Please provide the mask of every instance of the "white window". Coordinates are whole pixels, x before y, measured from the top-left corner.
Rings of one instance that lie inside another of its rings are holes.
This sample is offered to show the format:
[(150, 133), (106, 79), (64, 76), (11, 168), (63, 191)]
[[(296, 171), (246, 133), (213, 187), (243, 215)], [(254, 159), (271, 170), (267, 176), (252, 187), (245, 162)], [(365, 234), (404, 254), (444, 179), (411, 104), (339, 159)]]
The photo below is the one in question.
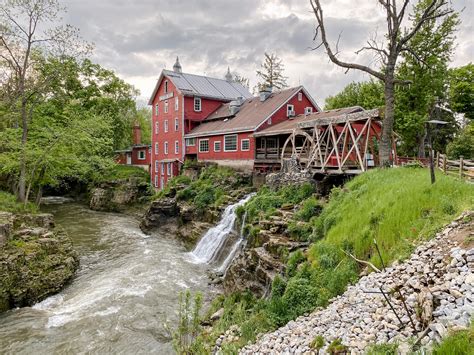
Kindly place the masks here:
[(158, 173), (159, 171), (159, 161), (157, 160), (155, 160), (155, 173)]
[(294, 105), (288, 104), (287, 107), (287, 117), (291, 117), (295, 115), (294, 109)]
[(179, 141), (175, 141), (175, 154), (179, 154)]
[(209, 140), (207, 139), (203, 139), (199, 140), (199, 152), (209, 152)]
[(178, 131), (179, 129), (179, 122), (178, 118), (175, 118), (174, 123), (174, 127), (175, 131)]
[(158, 102), (155, 106), (155, 115), (158, 115), (159, 113), (159, 106)]
[(168, 120), (165, 120), (164, 123), (164, 132), (167, 133), (168, 131)]
[(141, 149), (138, 153), (138, 159), (141, 160), (145, 160), (146, 156), (146, 151), (142, 150)]
[(158, 175), (155, 175), (154, 178), (154, 185), (156, 189), (158, 186)]
[(220, 152), (221, 150), (221, 141), (215, 141), (214, 144), (214, 152)]
[(186, 146), (195, 146), (195, 138), (186, 138), (185, 142)]
[[(165, 169), (165, 164), (163, 161), (161, 164), (161, 175), (164, 175)], [(163, 183), (160, 185), (163, 186)]]
[(197, 97), (195, 97), (194, 100), (194, 111), (197, 112), (201, 112), (201, 98)]
[(159, 121), (155, 122), (155, 134), (158, 134), (159, 132), (159, 122), (157, 122)]
[(311, 114), (313, 111), (313, 107), (305, 107), (305, 112), (306, 116), (307, 114)]
[(160, 183), (160, 188), (163, 190), (165, 186), (165, 182), (163, 177), (161, 177), (160, 181), (161, 185)]
[(164, 84), (164, 93), (168, 93), (168, 81), (166, 80)]
[(250, 149), (250, 140), (248, 139), (242, 139), (241, 142), (241, 150), (244, 151), (249, 151)]
[(167, 175), (170, 176), (171, 176), (172, 166), (172, 165), (169, 161), (167, 164)]
[(301, 103), (303, 96), (302, 92), (299, 92), (298, 95), (298, 101), (300, 101)]
[(237, 135), (228, 135), (224, 136), (224, 151), (227, 152), (237, 151)]
[(165, 100), (164, 105), (164, 113), (168, 113), (168, 100)]
[(168, 142), (164, 142), (164, 154), (168, 154)]
[(155, 143), (155, 155), (158, 155), (159, 153), (159, 143)]
[(179, 98), (177, 95), (175, 98), (175, 111), (178, 111), (179, 109)]

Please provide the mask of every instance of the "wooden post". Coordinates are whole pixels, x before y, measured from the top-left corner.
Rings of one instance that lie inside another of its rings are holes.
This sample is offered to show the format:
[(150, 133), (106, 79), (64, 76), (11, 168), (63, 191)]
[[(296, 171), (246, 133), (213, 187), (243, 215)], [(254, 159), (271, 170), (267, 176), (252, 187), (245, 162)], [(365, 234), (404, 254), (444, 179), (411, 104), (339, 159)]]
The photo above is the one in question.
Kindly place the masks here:
[(440, 166), (439, 162), (440, 164), (440, 155), (439, 151), (437, 152), (436, 153), (436, 167), (438, 170)]
[(462, 180), (463, 176), (463, 169), (464, 167), (463, 156), (460, 156), (460, 162), (459, 169), (460, 177)]
[(442, 166), (443, 170), (443, 173), (445, 174), (448, 172), (446, 171), (447, 165), (447, 161), (446, 154), (444, 154), (443, 157), (443, 168)]

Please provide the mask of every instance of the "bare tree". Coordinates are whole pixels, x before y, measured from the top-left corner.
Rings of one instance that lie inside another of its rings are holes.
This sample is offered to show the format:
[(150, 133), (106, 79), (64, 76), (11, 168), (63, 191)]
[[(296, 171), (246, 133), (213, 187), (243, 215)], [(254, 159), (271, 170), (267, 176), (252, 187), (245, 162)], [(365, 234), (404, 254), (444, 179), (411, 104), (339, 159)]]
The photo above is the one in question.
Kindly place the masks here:
[(281, 89), (287, 87), (287, 77), (283, 76), (284, 66), (281, 59), (277, 55), (273, 53), (269, 54), (265, 52), (265, 59), (261, 66), (261, 70), (257, 70), (257, 76), (263, 80), (261, 83), (257, 84), (259, 88), (266, 87)]
[(58, 26), (54, 23), (60, 20), (60, 15), (64, 10), (59, 4), (57, 0), (1, 0), (0, 5), (0, 66), (5, 71), (0, 83), (2, 92), (8, 92), (9, 108), (16, 113), (15, 127), (21, 128), (21, 150), (20, 155), (18, 184), (16, 193), (19, 201), (26, 202), (26, 183), (27, 167), (25, 151), (28, 139), (28, 129), (33, 117), (33, 107), (46, 83), (38, 81), (34, 69), (41, 55), (55, 55), (59, 56), (66, 53), (87, 53), (91, 47), (79, 40), (78, 30), (69, 25), (63, 26)]
[(322, 7), (319, 0), (310, 0), (317, 23), (314, 39), (320, 41), (314, 49), (324, 47), (330, 60), (335, 64), (348, 70), (356, 69), (367, 73), (384, 82), (385, 108), (381, 140), (379, 148), (380, 160), (383, 166), (390, 165), (390, 161), (395, 107), (395, 85), (408, 83), (402, 78), (396, 78), (395, 72), (397, 62), (402, 52), (408, 52), (417, 58), (417, 54), (410, 46), (410, 40), (421, 28), (424, 24), (431, 20), (443, 17), (453, 12), (449, 5), (447, 0), (427, 0), (427, 5), (421, 15), (416, 17), (407, 15), (407, 10), (410, 4), (410, 0), (377, 0), (386, 14), (386, 21), (387, 29), (384, 43), (380, 43), (374, 38), (369, 39), (366, 45), (356, 52), (357, 54), (366, 50), (373, 52), (382, 64), (382, 68), (376, 69), (357, 63), (347, 62), (340, 59), (338, 47), (340, 36), (335, 46), (335, 50), (330, 46), (327, 36)]

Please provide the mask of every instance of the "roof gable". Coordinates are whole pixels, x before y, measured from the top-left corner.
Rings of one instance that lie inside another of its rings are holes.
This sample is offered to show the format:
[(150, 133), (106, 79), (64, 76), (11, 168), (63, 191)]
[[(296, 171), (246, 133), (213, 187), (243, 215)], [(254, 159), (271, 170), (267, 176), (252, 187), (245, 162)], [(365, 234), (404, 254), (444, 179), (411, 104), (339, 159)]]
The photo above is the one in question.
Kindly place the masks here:
[(214, 78), (192, 74), (180, 73), (168, 70), (163, 70), (156, 84), (148, 103), (150, 105), (152, 104), (158, 90), (164, 77), (166, 77), (173, 82), (176, 87), (183, 95), (192, 96), (196, 96), (226, 101), (230, 101), (239, 97), (248, 98), (252, 97), (251, 93), (244, 86), (239, 83), (233, 82), (229, 82), (223, 79)]

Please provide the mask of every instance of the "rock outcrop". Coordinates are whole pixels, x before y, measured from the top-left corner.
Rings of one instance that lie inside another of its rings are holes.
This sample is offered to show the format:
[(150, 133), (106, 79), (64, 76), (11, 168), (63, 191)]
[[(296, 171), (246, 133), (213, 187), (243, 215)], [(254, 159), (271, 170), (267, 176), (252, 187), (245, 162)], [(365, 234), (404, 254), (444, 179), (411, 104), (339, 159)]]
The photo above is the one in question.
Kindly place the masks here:
[(130, 178), (126, 179), (116, 180), (102, 183), (91, 191), (90, 201), (89, 205), (92, 210), (103, 211), (119, 211), (128, 206), (139, 201), (145, 197), (150, 196), (151, 192), (150, 187), (148, 183), (139, 178)]
[(73, 250), (71, 241), (65, 233), (55, 230), (53, 217), (49, 214), (25, 215), (18, 215), (6, 212), (0, 212), (0, 312), (16, 307), (29, 306), (59, 291), (75, 273), (79, 263), (78, 254)]
[(302, 185), (306, 183), (316, 184), (311, 173), (307, 171), (302, 171), (299, 167), (296, 158), (290, 158), (284, 160), (280, 171), (275, 173), (268, 174), (265, 179), (266, 184), (272, 188), (276, 190), (282, 187), (292, 185)]
[(338, 339), (349, 352), (354, 354), (363, 353), (371, 343), (399, 343), (399, 353), (408, 353), (410, 339), (415, 339), (421, 345), (429, 347), (435, 342), (439, 341), (452, 329), (462, 329), (468, 326), (474, 314), (474, 250), (472, 240), (474, 233), (473, 213), (467, 213), (448, 226), (432, 240), (419, 246), (408, 260), (400, 264), (391, 266), (384, 271), (370, 274), (361, 278), (357, 284), (349, 287), (344, 294), (335, 298), (327, 308), (317, 310), (312, 314), (300, 317), (274, 332), (262, 336), (256, 344), (250, 345), (241, 350), (241, 354), (296, 353), (318, 354), (317, 350), (312, 348), (311, 344), (318, 335), (325, 340), (324, 353), (330, 343)]

